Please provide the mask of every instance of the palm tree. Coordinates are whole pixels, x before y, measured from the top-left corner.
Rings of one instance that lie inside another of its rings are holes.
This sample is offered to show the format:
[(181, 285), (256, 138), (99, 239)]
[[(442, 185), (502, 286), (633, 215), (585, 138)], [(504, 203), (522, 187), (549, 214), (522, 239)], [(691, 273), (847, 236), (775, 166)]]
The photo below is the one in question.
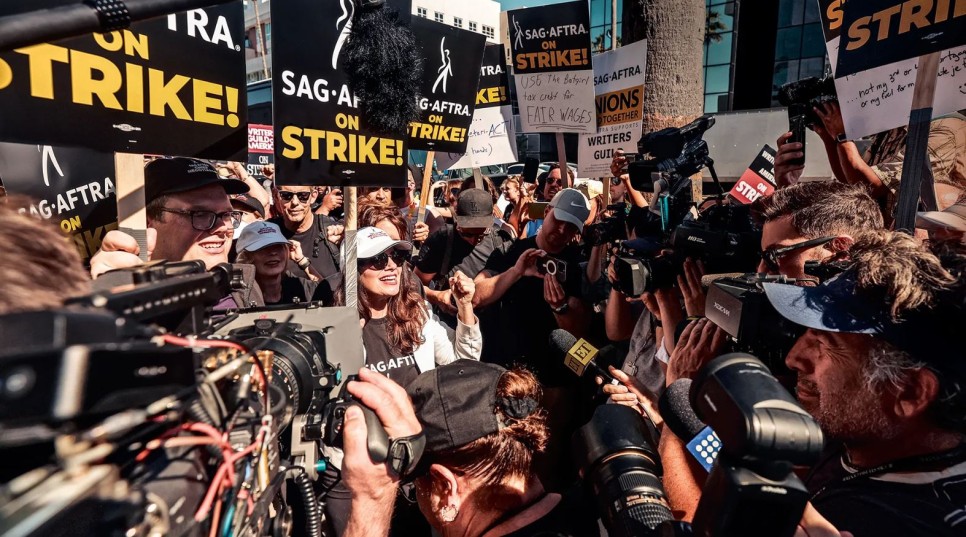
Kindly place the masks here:
[(721, 14), (720, 12), (710, 8), (706, 13), (706, 29), (704, 43), (709, 44), (712, 42), (721, 42), (723, 39), (722, 33), (728, 29), (727, 25), (722, 22), (720, 18)]
[[(607, 29), (604, 33), (598, 34), (594, 39), (592, 43), (592, 53), (601, 53), (611, 49), (605, 46), (605, 40), (611, 36), (611, 30)], [(619, 47), (622, 43), (621, 36), (617, 36), (617, 44)]]
[[(706, 9), (704, 0), (624, 0), (624, 14), (623, 35), (625, 44), (647, 38), (646, 87), (644, 105), (643, 132), (650, 132), (672, 126), (682, 126), (702, 115), (704, 106), (703, 83), (703, 52), (706, 30)], [(700, 199), (700, 177), (695, 184), (696, 199)]]

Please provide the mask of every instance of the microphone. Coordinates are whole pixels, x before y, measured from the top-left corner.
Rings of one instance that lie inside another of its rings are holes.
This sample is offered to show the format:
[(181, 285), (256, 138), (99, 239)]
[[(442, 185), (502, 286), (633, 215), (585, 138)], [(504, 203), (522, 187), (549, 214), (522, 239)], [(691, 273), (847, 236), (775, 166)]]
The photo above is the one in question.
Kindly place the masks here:
[(709, 473), (721, 448), (721, 442), (714, 431), (703, 422), (696, 414), (691, 406), (689, 394), (692, 383), (692, 379), (680, 379), (671, 384), (664, 392), (658, 402), (659, 411), (666, 425), (677, 437), (686, 442), (687, 450)]
[(681, 379), (672, 383), (661, 396), (658, 403), (659, 411), (669, 429), (682, 440), (689, 441), (701, 432), (707, 425), (698, 417), (691, 406), (689, 396), (692, 379)]
[(549, 339), (549, 345), (555, 354), (563, 357), (564, 365), (578, 376), (582, 377), (587, 373), (602, 377), (605, 381), (614, 384), (620, 383), (606, 369), (599, 366), (595, 361), (598, 356), (612, 356), (614, 352), (613, 345), (598, 349), (583, 339), (578, 339), (566, 330), (556, 329), (551, 332)]

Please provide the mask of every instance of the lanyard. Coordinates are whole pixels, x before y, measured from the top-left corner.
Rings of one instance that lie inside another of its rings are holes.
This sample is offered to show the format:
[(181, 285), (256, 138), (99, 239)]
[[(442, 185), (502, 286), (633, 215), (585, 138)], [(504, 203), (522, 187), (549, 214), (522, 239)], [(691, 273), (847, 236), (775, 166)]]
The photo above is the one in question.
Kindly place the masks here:
[(831, 487), (841, 485), (855, 480), (884, 474), (893, 471), (907, 471), (941, 462), (953, 461), (966, 455), (966, 444), (961, 444), (955, 448), (942, 452), (911, 457), (889, 462), (848, 475), (825, 485), (810, 497), (813, 502)]

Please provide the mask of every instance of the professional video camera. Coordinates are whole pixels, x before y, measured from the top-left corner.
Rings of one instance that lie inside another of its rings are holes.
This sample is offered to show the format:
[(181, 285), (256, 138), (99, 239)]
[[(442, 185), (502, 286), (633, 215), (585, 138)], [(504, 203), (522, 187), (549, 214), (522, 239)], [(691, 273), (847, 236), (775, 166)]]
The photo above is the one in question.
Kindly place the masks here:
[(783, 85), (779, 88), (778, 97), (780, 104), (787, 107), (789, 122), (789, 130), (793, 135), (787, 142), (798, 142), (802, 144), (802, 157), (789, 163), (799, 165), (804, 163), (805, 143), (805, 127), (821, 122), (812, 109), (823, 103), (838, 101), (833, 77), (829, 76), (821, 79), (810, 77)]
[(810, 465), (816, 461), (824, 447), (821, 429), (782, 387), (763, 364), (751, 355), (729, 354), (718, 357), (702, 369), (691, 385), (689, 406), (719, 435), (720, 448), (710, 475), (704, 487), (692, 526), (672, 519), (661, 482), (662, 468), (655, 447), (653, 425), (632, 409), (618, 405), (601, 405), (595, 412), (593, 418), (573, 435), (573, 449), (585, 485), (597, 499), (599, 512), (608, 534), (617, 537), (681, 536), (726, 537), (749, 535), (788, 537), (793, 535), (809, 498), (804, 485), (792, 471), (793, 465)]
[(813, 285), (830, 278), (844, 270), (850, 265), (846, 262), (833, 261), (824, 263), (807, 262), (805, 268), (806, 278), (798, 280), (781, 275), (773, 276), (762, 274), (750, 273), (739, 276), (719, 278), (711, 282), (706, 296), (705, 316), (729, 335), (731, 351), (751, 353), (758, 357), (780, 376), (790, 373), (785, 365), (784, 359), (805, 329), (787, 320), (776, 312), (767, 299), (762, 284), (766, 282)]
[(585, 226), (582, 233), (582, 238), (585, 243), (592, 246), (596, 246), (609, 243), (627, 240), (628, 206), (623, 203), (612, 204), (607, 206), (606, 211), (613, 212), (613, 216), (602, 220), (597, 223)]
[(682, 274), (684, 259), (702, 260), (708, 273), (730, 273), (754, 270), (758, 258), (757, 253), (760, 243), (760, 231), (752, 220), (749, 205), (713, 205), (704, 211), (698, 219), (686, 219), (674, 229), (666, 243), (653, 238), (633, 241), (626, 241), (619, 246), (615, 267), (618, 281), (617, 288), (627, 296), (635, 296), (673, 285), (678, 275)]
[[(6, 469), (0, 492), (0, 534), (35, 535), (196, 535), (218, 533), (236, 535), (321, 535), (321, 514), (311, 480), (324, 468), (320, 438), (338, 445), (345, 407), (352, 402), (344, 390), (343, 372), (354, 373), (362, 366), (361, 333), (355, 308), (320, 308), (315, 305), (216, 315), (204, 311), (227, 295), (240, 275), (229, 264), (207, 271), (200, 261), (151, 265), (111, 275), (112, 280), (133, 284), (75, 300), (68, 309), (0, 316), (0, 387), (0, 453), (19, 464)], [(377, 438), (368, 445), (374, 460), (386, 460), (386, 447)], [(382, 427), (370, 410), (365, 413), (370, 432)], [(293, 505), (305, 515), (304, 525), (293, 526)]]

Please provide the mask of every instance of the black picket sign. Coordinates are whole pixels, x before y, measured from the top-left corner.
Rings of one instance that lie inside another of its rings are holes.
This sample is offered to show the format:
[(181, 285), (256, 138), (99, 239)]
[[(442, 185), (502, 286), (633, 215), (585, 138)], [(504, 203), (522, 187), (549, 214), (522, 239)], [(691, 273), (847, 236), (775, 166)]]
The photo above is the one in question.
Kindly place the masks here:
[(592, 70), (591, 56), (590, 23), (587, 2), (583, 0), (577, 1), (508, 11), (507, 17), (514, 74), (541, 73), (564, 71)]
[[(244, 160), (246, 149), (247, 104), (242, 4), (236, 3), (175, 14), (134, 24), (130, 30), (85, 36), (17, 49), (0, 55), (0, 108), (4, 112), (0, 125), (0, 141), (78, 146), (97, 150), (189, 156), (217, 159)], [(27, 12), (25, 5), (35, 9), (69, 4), (71, 0), (43, 0), (14, 6), (0, 5), (0, 16)]]
[(422, 112), (420, 121), (410, 125), (409, 144), (412, 149), (461, 153), (465, 151), (468, 140), (468, 133), (476, 103), (486, 37), (481, 34), (416, 17), (412, 22), (412, 28), (423, 57), (423, 82), (419, 102)]

